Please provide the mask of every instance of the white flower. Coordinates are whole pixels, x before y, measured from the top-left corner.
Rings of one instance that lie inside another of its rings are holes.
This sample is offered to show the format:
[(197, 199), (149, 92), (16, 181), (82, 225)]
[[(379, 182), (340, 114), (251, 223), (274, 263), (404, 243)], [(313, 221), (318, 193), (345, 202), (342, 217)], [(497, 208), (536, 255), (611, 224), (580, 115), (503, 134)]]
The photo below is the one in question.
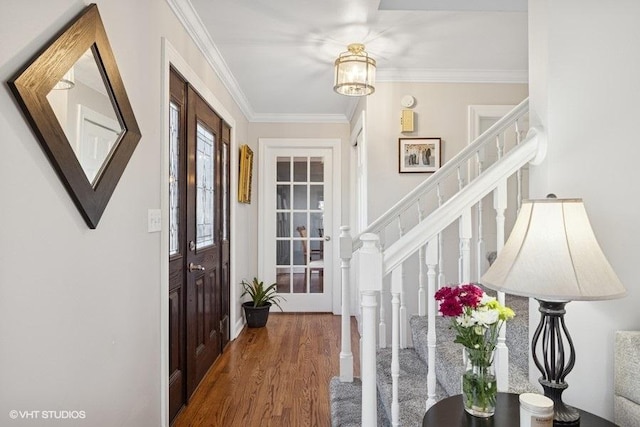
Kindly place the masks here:
[(474, 334), (482, 336), (485, 334), (486, 329), (484, 326), (480, 325), (477, 325), (473, 327)]
[(474, 310), (472, 315), (474, 322), (480, 325), (484, 326), (488, 326), (493, 324), (497, 322), (499, 318), (499, 310), (484, 310)]
[(476, 322), (471, 316), (464, 314), (462, 314), (456, 318), (456, 321), (460, 326), (465, 327), (470, 327), (475, 326)]
[(497, 298), (489, 296), (485, 293), (483, 293), (482, 297), (479, 304), (481, 306), (483, 306), (490, 302), (495, 300)]

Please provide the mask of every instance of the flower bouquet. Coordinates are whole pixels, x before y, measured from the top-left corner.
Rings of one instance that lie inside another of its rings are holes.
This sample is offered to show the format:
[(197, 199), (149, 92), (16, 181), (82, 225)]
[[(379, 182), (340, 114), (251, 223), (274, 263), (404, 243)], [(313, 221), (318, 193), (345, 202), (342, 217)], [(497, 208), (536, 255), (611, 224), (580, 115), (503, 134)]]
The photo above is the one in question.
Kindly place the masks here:
[(435, 299), (440, 302), (439, 311), (443, 316), (452, 317), (452, 326), (457, 334), (454, 342), (461, 344), (465, 347), (466, 355), (466, 367), (462, 380), (462, 387), (465, 410), (473, 415), (481, 417), (490, 417), (495, 411), (495, 404), (497, 392), (497, 388), (493, 365), (493, 356), (500, 328), (509, 319), (513, 318), (515, 314), (510, 308), (503, 306), (494, 298), (489, 296), (478, 286), (471, 284), (463, 284), (458, 286), (440, 288), (435, 295)]

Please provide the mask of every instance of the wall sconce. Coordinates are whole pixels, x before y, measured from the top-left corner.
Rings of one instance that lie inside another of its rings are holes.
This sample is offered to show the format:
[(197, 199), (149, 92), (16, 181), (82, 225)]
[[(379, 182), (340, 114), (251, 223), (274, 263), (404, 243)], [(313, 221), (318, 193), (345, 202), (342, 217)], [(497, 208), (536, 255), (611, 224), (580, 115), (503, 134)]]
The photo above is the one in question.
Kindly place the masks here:
[(401, 125), (401, 132), (404, 133), (414, 132), (414, 113), (411, 109), (415, 104), (415, 98), (410, 95), (406, 95), (402, 98), (401, 103), (402, 107), (404, 107), (401, 113), (400, 123)]

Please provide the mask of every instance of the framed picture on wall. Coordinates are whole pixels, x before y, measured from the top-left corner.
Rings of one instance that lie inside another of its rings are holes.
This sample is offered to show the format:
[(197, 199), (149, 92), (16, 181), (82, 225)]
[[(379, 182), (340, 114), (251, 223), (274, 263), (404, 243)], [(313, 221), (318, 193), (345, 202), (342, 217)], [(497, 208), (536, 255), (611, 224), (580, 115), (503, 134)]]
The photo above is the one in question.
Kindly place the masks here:
[(441, 166), (441, 138), (399, 138), (399, 173), (432, 173), (438, 170)]
[(251, 193), (252, 175), (253, 153), (247, 144), (240, 146), (239, 171), (238, 200), (241, 203), (251, 203)]

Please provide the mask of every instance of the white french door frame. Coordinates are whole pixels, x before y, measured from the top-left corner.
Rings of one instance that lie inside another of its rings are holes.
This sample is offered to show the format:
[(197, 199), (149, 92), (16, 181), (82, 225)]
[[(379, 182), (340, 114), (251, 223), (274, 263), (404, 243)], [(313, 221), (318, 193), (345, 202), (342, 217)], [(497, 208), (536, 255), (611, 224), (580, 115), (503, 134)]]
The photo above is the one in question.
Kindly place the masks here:
[(265, 209), (267, 186), (273, 184), (265, 179), (265, 170), (272, 165), (268, 164), (268, 151), (274, 149), (291, 149), (291, 156), (295, 156), (295, 150), (327, 149), (331, 150), (331, 159), (333, 167), (332, 179), (333, 187), (331, 204), (332, 208), (331, 214), (333, 219), (331, 229), (324, 231), (325, 235), (330, 236), (330, 240), (324, 242), (325, 247), (330, 245), (332, 256), (330, 269), (326, 268), (324, 274), (330, 277), (331, 286), (328, 290), (331, 300), (332, 312), (337, 315), (341, 313), (341, 293), (339, 289), (340, 282), (339, 235), (339, 228), (341, 220), (341, 171), (342, 167), (341, 160), (341, 140), (334, 138), (259, 138), (258, 147), (258, 255), (258, 277), (265, 277), (267, 269), (273, 267), (266, 264), (266, 259), (263, 248), (269, 238), (267, 234), (268, 227), (266, 221)]

